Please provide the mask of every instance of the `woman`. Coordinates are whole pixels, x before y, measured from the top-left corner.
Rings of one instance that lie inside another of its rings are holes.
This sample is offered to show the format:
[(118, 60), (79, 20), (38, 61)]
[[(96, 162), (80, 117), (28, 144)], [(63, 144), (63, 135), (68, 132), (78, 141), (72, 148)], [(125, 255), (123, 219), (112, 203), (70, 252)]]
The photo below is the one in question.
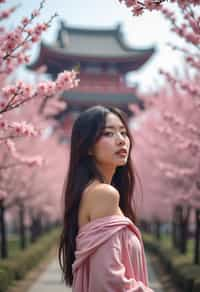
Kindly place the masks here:
[(135, 181), (131, 163), (131, 155), (132, 143), (131, 138), (124, 115), (118, 109), (99, 106), (94, 106), (83, 112), (75, 122), (72, 131), (70, 160), (67, 180), (65, 188), (63, 228), (60, 241), (59, 254), (59, 260), (66, 284), (72, 285), (72, 292), (142, 292), (153, 292), (148, 286), (146, 263), (141, 235), (135, 224), (135, 213), (133, 209), (133, 193)]

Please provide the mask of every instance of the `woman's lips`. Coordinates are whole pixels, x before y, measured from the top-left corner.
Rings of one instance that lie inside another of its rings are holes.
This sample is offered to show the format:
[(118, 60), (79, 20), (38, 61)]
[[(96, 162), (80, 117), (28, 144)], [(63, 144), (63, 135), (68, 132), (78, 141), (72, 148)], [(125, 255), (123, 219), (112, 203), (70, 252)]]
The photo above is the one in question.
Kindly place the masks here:
[(116, 155), (121, 156), (125, 156), (123, 157), (127, 156), (127, 150), (126, 149), (122, 149), (118, 151), (117, 150)]

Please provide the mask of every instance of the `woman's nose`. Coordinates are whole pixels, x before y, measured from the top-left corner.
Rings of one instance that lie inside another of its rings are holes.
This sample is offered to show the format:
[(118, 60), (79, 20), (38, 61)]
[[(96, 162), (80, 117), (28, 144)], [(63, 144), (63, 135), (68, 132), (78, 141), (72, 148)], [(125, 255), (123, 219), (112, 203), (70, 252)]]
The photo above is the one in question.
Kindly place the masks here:
[(117, 139), (116, 137), (117, 144), (119, 144), (120, 145), (125, 143), (125, 139), (123, 135), (119, 133), (118, 135), (117, 133)]

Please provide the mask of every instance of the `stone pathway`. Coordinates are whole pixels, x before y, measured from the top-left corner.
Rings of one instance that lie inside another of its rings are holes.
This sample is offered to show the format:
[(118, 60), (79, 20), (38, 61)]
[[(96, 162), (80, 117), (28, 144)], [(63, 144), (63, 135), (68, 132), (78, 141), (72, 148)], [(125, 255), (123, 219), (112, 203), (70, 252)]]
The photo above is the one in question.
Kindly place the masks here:
[(147, 258), (147, 263), (148, 267), (149, 279), (150, 287), (154, 290), (152, 291), (159, 292), (168, 292), (163, 289), (162, 285), (159, 280), (158, 277), (158, 275), (153, 267), (151, 262), (150, 259), (149, 255), (146, 252)]
[(154, 254), (150, 254), (152, 255), (148, 255), (147, 260), (148, 258), (148, 266), (150, 277), (151, 287), (157, 292), (163, 291), (166, 292), (181, 292), (182, 290), (178, 289), (174, 284), (174, 280), (173, 280), (171, 275), (167, 273), (166, 272), (158, 257)]
[(59, 268), (57, 259), (54, 259), (47, 268), (45, 272), (41, 274), (36, 283), (34, 283), (30, 289), (26, 292), (69, 292), (73, 291), (69, 288), (66, 288), (66, 287), (63, 282), (62, 284), (61, 278), (61, 274)]
[[(61, 280), (61, 276), (57, 260), (55, 258), (47, 268), (45, 272), (41, 274), (37, 281), (31, 287), (27, 292), (70, 292), (73, 291), (69, 288), (65, 287)], [(150, 287), (156, 292), (165, 292), (165, 290), (163, 290), (162, 286), (157, 277), (157, 273), (154, 270), (150, 262), (150, 260), (148, 256), (147, 258), (148, 262), (148, 266), (150, 281)]]

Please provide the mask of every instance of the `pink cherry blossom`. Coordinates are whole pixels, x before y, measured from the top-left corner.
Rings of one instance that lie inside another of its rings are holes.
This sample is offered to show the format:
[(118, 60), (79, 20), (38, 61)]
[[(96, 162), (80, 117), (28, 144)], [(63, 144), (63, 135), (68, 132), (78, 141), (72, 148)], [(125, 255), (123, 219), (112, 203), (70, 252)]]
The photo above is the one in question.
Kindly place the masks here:
[(40, 15), (40, 11), (39, 10), (35, 10), (32, 12), (32, 16), (35, 17)]
[(16, 10), (16, 7), (13, 7), (7, 10), (1, 11), (0, 12), (0, 20), (3, 19), (8, 18), (11, 14), (12, 13)]
[(0, 189), (0, 200), (4, 200), (7, 196), (7, 192), (3, 190)]
[(7, 129), (7, 122), (6, 121), (1, 119), (0, 122), (0, 129)]
[(9, 128), (10, 128), (16, 131), (16, 133), (24, 135), (22, 134), (24, 134), (28, 136), (37, 136), (39, 133), (39, 131), (34, 128), (31, 124), (26, 124), (28, 123), (24, 121), (22, 122), (13, 122), (9, 124)]
[(141, 4), (138, 4), (134, 5), (132, 9), (133, 15), (138, 16), (143, 14), (144, 10), (143, 6), (139, 5)]
[(21, 22), (24, 26), (28, 25), (30, 23), (30, 19), (28, 17), (24, 17)]

